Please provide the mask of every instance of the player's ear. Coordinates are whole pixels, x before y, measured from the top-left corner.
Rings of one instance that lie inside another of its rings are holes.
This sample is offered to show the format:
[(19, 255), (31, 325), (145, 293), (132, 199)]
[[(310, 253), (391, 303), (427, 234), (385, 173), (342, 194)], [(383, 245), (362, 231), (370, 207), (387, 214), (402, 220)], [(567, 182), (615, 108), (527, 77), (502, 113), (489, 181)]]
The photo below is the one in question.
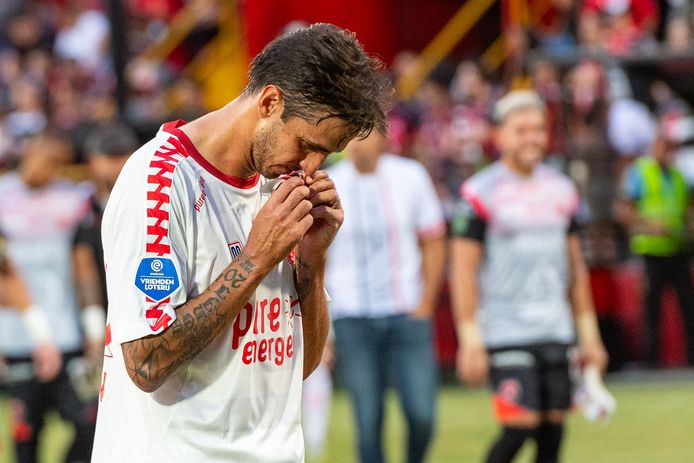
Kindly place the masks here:
[(258, 98), (258, 110), (260, 118), (266, 118), (271, 116), (277, 112), (280, 116), (283, 111), (284, 101), (282, 91), (276, 85), (267, 85), (262, 90)]

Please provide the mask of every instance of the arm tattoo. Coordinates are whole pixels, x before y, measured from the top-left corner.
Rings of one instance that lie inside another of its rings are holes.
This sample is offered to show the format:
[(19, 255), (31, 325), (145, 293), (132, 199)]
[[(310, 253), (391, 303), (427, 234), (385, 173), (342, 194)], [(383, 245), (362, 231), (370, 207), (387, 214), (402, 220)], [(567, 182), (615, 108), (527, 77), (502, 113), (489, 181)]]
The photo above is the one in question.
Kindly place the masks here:
[(235, 269), (229, 269), (224, 275), (224, 281), (231, 282), (231, 288), (238, 288), (242, 282), (246, 280), (246, 277)]
[[(177, 310), (180, 314), (169, 329), (158, 335), (150, 336), (122, 344), (127, 372), (134, 383), (147, 392), (152, 392), (183, 364), (198, 355), (226, 326), (232, 312), (222, 309), (222, 302), (247, 279), (247, 276), (232, 268), (223, 273), (211, 286), (219, 285), (215, 290), (203, 292), (204, 297), (194, 298)], [(247, 259), (242, 267), (248, 275), (256, 266)], [(239, 306), (244, 303), (239, 301)]]
[[(314, 280), (309, 276), (307, 274), (310, 269), (309, 265), (300, 259), (298, 259), (297, 264), (295, 276), (295, 286), (299, 299), (303, 301), (308, 295), (312, 289), (314, 284)], [(300, 277), (299, 274), (300, 269), (307, 273)]]
[(255, 268), (255, 264), (254, 264), (249, 260), (245, 260), (245, 261), (240, 264), (240, 265), (242, 269), (243, 270), (248, 273), (251, 273), (254, 268)]

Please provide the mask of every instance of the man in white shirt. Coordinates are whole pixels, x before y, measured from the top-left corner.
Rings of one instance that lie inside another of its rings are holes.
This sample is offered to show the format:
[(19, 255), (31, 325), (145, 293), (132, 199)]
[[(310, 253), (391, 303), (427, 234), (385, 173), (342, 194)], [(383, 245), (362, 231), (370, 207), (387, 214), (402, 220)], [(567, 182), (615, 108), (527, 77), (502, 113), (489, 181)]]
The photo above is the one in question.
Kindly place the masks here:
[[(352, 34), (331, 25), (319, 24), (284, 35), (269, 44), (252, 62), (246, 90), (233, 102), (186, 125), (181, 121), (164, 124), (156, 137), (132, 155), (117, 181), (106, 208), (102, 226), (109, 305), (103, 378), (93, 462), (302, 462), (304, 450), (300, 418), (302, 380), (319, 364), (329, 325), (323, 279), (327, 251), (344, 216), (332, 180), (318, 168), (330, 152), (342, 150), (352, 138), (385, 129), (384, 101), (390, 88), (377, 60), (367, 56)], [(288, 175), (302, 169), (303, 175)]]
[(442, 211), (431, 180), (423, 167), (415, 161), (391, 154), (384, 154), (385, 139), (373, 132), (367, 139), (352, 142), (348, 149), (348, 160), (333, 166), (329, 171), (339, 191), (345, 214), (345, 225), (330, 248), (326, 284), (332, 299), (330, 306), (334, 324), (338, 371), (352, 401), (356, 419), (360, 460), (365, 463), (383, 462), (382, 437), (383, 400), (386, 387), (391, 383), (399, 396), (408, 424), (407, 462), (423, 462), (433, 432), (437, 378), (437, 372), (433, 349), (431, 317), (438, 299), (445, 258), (444, 240), (445, 228)]

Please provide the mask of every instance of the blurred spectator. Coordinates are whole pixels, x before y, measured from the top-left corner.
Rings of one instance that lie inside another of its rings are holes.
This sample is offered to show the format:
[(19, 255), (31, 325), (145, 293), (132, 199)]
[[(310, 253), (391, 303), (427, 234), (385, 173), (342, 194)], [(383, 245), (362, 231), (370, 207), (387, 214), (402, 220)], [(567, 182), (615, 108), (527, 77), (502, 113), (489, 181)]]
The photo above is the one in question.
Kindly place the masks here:
[(184, 76), (180, 76), (173, 81), (169, 90), (168, 115), (165, 119), (170, 120), (181, 119), (187, 121), (191, 121), (205, 114), (207, 111), (203, 104), (204, 98), (200, 87), (192, 78)]
[(50, 32), (50, 28), (46, 24), (42, 22), (42, 18), (31, 8), (26, 3), (23, 7), (15, 11), (8, 19), (6, 26), (0, 33), (0, 49), (6, 48), (10, 48), (18, 52), (20, 56), (24, 56), (32, 50), (37, 49), (49, 50), (51, 41)]
[(690, 204), (690, 191), (681, 172), (673, 166), (673, 155), (682, 143), (694, 137), (694, 121), (689, 114), (682, 113), (681, 108), (676, 108), (661, 116), (657, 136), (649, 154), (638, 159), (626, 174), (623, 190), (623, 198), (619, 205), (619, 215), (632, 232), (631, 248), (634, 253), (643, 257), (645, 269), (644, 315), (645, 327), (645, 361), (648, 366), (659, 366), (661, 297), (667, 286), (675, 287), (687, 337), (687, 360), (690, 365), (694, 365), (694, 289), (691, 282), (688, 215)]
[(385, 392), (391, 384), (397, 393), (407, 422), (406, 462), (415, 463), (424, 461), (433, 434), (438, 379), (432, 336), (432, 315), (438, 300), (445, 259), (444, 240), (445, 224), (431, 181), (423, 167), (414, 161), (383, 153), (385, 138), (374, 130), (368, 138), (352, 142), (348, 147), (348, 159), (331, 167), (329, 171), (340, 193), (345, 215), (344, 226), (329, 249), (326, 286), (332, 298), (330, 308), (334, 326), (338, 373), (349, 394), (355, 416), (360, 462), (383, 463), (383, 415)]
[(448, 143), (450, 154), (449, 160), (445, 165), (446, 179), (446, 185), (449, 191), (454, 194), (460, 182), (473, 174), (476, 169), (489, 160), (494, 153), (490, 121), (493, 105), (498, 91), (483, 74), (478, 65), (469, 61), (464, 61), (458, 65), (455, 76), (451, 85), (451, 96), (454, 104), (451, 114), (451, 123)]
[(685, 16), (676, 16), (667, 22), (665, 34), (665, 45), (669, 51), (677, 53), (685, 53), (693, 51), (692, 25), (689, 19)]
[(654, 139), (656, 128), (650, 112), (645, 105), (631, 98), (621, 98), (612, 102), (609, 108), (607, 120), (607, 131), (609, 139), (611, 145), (620, 156), (627, 158), (632, 158), (642, 155), (651, 145)]
[(90, 72), (94, 72), (107, 65), (108, 49), (108, 42), (110, 27), (106, 15), (101, 11), (87, 7), (90, 0), (68, 0), (67, 6), (64, 10), (56, 35), (54, 45), (54, 51), (59, 58), (76, 61), (82, 67)]
[(605, 52), (616, 55), (624, 55), (637, 50), (653, 39), (658, 24), (659, 14), (658, 3), (654, 0), (585, 0), (581, 8), (579, 19), (579, 30), (582, 44), (592, 50)]
[[(62, 417), (74, 425), (75, 437), (68, 455), (68, 461), (87, 461), (90, 455), (94, 429), (94, 410), (89, 411), (78, 399), (66, 367), (71, 360), (79, 356), (83, 345), (72, 271), (72, 240), (74, 232), (86, 208), (86, 192), (59, 178), (61, 167), (72, 158), (71, 147), (65, 138), (53, 132), (43, 132), (28, 140), (17, 173), (10, 173), (0, 178), (0, 230), (8, 239), (8, 254), (27, 283), (32, 299), (45, 311), (53, 338), (63, 356), (63, 367), (56, 378), (44, 383), (40, 378), (29, 378), (10, 385), (8, 392), (13, 404), (13, 426), (17, 457), (20, 463), (36, 462), (36, 451), (45, 413), (48, 409), (56, 409)], [(12, 363), (29, 363), (35, 347), (25, 329), (18, 314), (0, 312), (0, 352)], [(103, 341), (103, 331), (96, 333), (85, 324), (87, 339), (92, 344)]]
[(455, 144), (452, 131), (453, 117), (453, 104), (450, 94), (449, 87), (454, 76), (455, 68), (448, 63), (444, 62), (436, 68), (418, 90), (415, 97), (421, 110), (420, 122), (415, 139), (413, 150), (416, 159), (420, 160), (427, 168), (432, 178), (439, 197), (444, 204), (450, 204), (455, 193), (454, 179), (458, 178), (461, 174), (459, 167), (461, 163), (459, 147)]
[(558, 57), (571, 54), (576, 50), (577, 44), (575, 32), (576, 24), (575, 24), (577, 5), (577, 0), (554, 0), (548, 12), (543, 15), (534, 30), (534, 37), (538, 43), (539, 49), (550, 55)]
[(532, 87), (541, 97), (545, 103), (547, 110), (547, 120), (549, 131), (549, 140), (548, 151), (550, 154), (557, 154), (564, 151), (565, 132), (564, 129), (564, 92), (561, 83), (559, 71), (555, 65), (548, 59), (539, 58), (532, 62), (530, 68), (530, 78)]
[[(388, 138), (388, 145), (390, 152), (408, 157), (416, 156), (413, 146), (416, 142), (417, 131), (420, 122), (421, 110), (419, 103), (415, 98), (409, 101), (398, 101), (388, 116), (389, 129), (387, 134)], [(412, 71), (416, 64), (417, 56), (413, 51), (405, 50), (398, 53), (394, 58), (390, 70), (393, 81), (397, 83), (404, 76)]]
[(44, 108), (46, 103), (44, 90), (37, 84), (32, 82), (27, 78), (23, 78), (10, 84), (10, 89), (11, 101), (13, 109), (4, 119), (5, 129), (14, 142), (16, 148), (23, 138), (40, 132), (47, 126), (47, 120)]

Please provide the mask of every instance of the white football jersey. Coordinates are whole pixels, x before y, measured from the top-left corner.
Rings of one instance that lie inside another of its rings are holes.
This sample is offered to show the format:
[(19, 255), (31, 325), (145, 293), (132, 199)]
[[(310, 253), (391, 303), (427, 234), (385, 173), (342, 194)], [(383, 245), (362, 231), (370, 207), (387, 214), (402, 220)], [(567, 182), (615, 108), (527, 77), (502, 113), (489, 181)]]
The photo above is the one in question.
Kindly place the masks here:
[[(79, 323), (79, 311), (73, 276), (72, 259), (73, 241), (75, 230), (87, 211), (90, 188), (86, 185), (75, 185), (64, 180), (57, 180), (38, 189), (32, 188), (25, 184), (17, 173), (10, 173), (0, 177), (0, 232), (8, 241), (8, 254), (27, 284), (33, 300), (45, 314), (51, 327), (52, 339), (61, 351), (67, 353), (79, 350), (83, 344)], [(29, 357), (35, 346), (18, 311), (0, 309), (0, 354), (16, 357)]]
[(166, 123), (155, 138), (132, 155), (119, 177), (105, 211), (102, 228), (109, 301), (107, 334), (102, 384), (93, 457), (94, 463), (185, 462), (300, 462), (305, 458), (300, 416), (303, 362), (301, 311), (294, 284), (292, 267), (287, 258), (268, 274), (228, 330), (194, 359), (182, 367), (154, 393), (144, 393), (133, 384), (125, 368), (121, 344), (166, 330), (176, 319), (176, 308), (207, 289), (245, 245), (255, 215), (269, 196), (259, 190), (267, 180), (259, 174), (247, 180), (227, 176), (207, 162), (178, 127), (184, 122)]
[(339, 193), (345, 216), (344, 223), (330, 248), (326, 277), (326, 287), (332, 299), (330, 308), (333, 319), (352, 317), (382, 317), (412, 313), (420, 302), (422, 287), (420, 241), (441, 237), (445, 232), (445, 223), (441, 206), (430, 178), (423, 166), (415, 161), (391, 154), (384, 154), (379, 158), (376, 170), (369, 174), (360, 174), (348, 159), (328, 169)]

